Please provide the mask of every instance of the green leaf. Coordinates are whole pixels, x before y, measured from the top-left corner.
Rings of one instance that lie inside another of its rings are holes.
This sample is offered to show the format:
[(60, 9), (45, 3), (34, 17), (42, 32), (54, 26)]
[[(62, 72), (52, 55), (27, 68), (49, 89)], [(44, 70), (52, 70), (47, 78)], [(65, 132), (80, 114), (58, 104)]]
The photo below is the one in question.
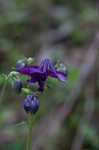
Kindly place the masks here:
[(14, 128), (19, 127), (23, 127), (28, 125), (28, 122), (27, 121), (23, 121), (12, 125), (10, 125), (5, 128)]
[(23, 121), (18, 123), (14, 125), (12, 126), (14, 127), (18, 127), (27, 126), (28, 122), (27, 124), (27, 121)]
[(30, 57), (27, 59), (28, 64), (32, 64), (34, 62), (34, 58)]
[(30, 89), (26, 88), (22, 88), (22, 92), (25, 94), (30, 94), (32, 91)]
[(0, 84), (3, 84), (4, 83), (6, 79), (6, 75), (4, 74), (0, 74)]

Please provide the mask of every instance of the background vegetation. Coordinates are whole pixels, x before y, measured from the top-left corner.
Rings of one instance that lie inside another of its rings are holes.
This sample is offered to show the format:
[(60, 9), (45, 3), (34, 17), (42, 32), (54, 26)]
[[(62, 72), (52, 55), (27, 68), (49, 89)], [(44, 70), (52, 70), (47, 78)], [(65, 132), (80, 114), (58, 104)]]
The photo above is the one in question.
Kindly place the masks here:
[[(30, 0), (0, 0), (0, 73), (9, 73), (15, 65), (17, 60), (27, 57), (35, 57), (35, 63), (39, 64), (42, 58), (49, 57), (53, 60), (54, 64), (59, 63), (63, 63), (68, 69), (68, 78), (66, 84), (62, 84), (56, 80), (51, 80), (51, 88), (45, 93), (39, 116), (34, 126), (33, 131), (32, 143), (31, 150), (99, 150), (99, 79), (99, 61), (98, 59), (99, 53), (99, 1), (97, 0), (35, 0), (37, 1)], [(16, 124), (27, 119), (26, 113), (24, 112), (23, 105), (24, 95), (17, 95), (12, 89), (10, 84), (8, 84), (2, 100), (0, 103), (0, 150), (20, 150), (25, 149), (27, 130), (26, 126)], [(0, 94), (3, 86), (2, 80), (0, 80)]]

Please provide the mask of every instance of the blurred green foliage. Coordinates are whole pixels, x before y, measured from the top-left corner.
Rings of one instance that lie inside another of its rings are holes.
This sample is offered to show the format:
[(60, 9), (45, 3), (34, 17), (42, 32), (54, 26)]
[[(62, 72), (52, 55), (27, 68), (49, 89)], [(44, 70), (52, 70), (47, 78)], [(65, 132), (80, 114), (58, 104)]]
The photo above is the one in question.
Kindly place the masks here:
[[(98, 6), (99, 4), (98, 0), (45, 0), (41, 1), (39, 0), (35, 1), (17, 0), (1, 0), (0, 3), (0, 94), (1, 94), (5, 80), (5, 75), (2, 73), (8, 74), (12, 71), (15, 66), (17, 61), (26, 57), (31, 57), (35, 58), (35, 63), (39, 63), (41, 58), (46, 56), (47, 57), (50, 55), (54, 63), (62, 61), (68, 68), (68, 76), (66, 84), (61, 83), (56, 79), (49, 78), (46, 85), (47, 90), (46, 91), (43, 100), (38, 120), (41, 119), (49, 118), (50, 114), (53, 109), (57, 109), (65, 103), (67, 99), (68, 94), (73, 86), (77, 80), (79, 76), (79, 70), (80, 63), (83, 59), (85, 55), (82, 55), (82, 47), (86, 48), (90, 44), (94, 34), (99, 27), (99, 18), (98, 14), (99, 10)], [(24, 149), (26, 141), (24, 137), (28, 131), (22, 126), (17, 126), (17, 122), (18, 123), (27, 119), (23, 107), (23, 101), (25, 96), (16, 94), (11, 87), (10, 81), (8, 82), (2, 103), (0, 101), (0, 150), (19, 150)], [(75, 103), (75, 108), (68, 118), (62, 125), (59, 130), (59, 135), (54, 137), (49, 138), (49, 141), (42, 146), (41, 149), (55, 150), (70, 150), (72, 142), (76, 133), (81, 117), (83, 113), (84, 102), (83, 90), (81, 96), (80, 94), (79, 101), (76, 105)], [(84, 144), (82, 150), (99, 150), (99, 136), (98, 132), (99, 112), (99, 90), (99, 78), (96, 84), (97, 91), (95, 100), (95, 115), (92, 119), (93, 121), (94, 127), (88, 126), (87, 125), (83, 128), (82, 133), (84, 137)], [(30, 88), (35, 91), (38, 87), (38, 85), (30, 84), (32, 85), (27, 85), (26, 80), (28, 80), (28, 77), (23, 75), (24, 76), (20, 76), (23, 82), (23, 87)], [(77, 54), (76, 48), (80, 48), (81, 54), (80, 58)], [(6, 130), (10, 125), (12, 128)], [(17, 127), (12, 127), (14, 123)], [(73, 58), (75, 53), (76, 58), (77, 59)], [(71, 47), (74, 47), (73, 52)], [(72, 26), (72, 28), (68, 27)], [(96, 119), (94, 122), (94, 118)]]

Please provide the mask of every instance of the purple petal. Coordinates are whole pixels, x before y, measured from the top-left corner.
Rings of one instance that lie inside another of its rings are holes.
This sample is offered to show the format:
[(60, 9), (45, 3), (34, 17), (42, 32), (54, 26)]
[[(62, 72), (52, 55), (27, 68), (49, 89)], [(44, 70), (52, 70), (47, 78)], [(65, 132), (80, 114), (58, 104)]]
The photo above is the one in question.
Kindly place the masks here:
[(66, 82), (66, 76), (63, 72), (57, 71), (55, 72), (49, 71), (48, 75), (51, 77), (56, 78), (58, 78), (60, 81), (65, 82)]
[(39, 67), (42, 72), (47, 72), (48, 69), (49, 59), (43, 59), (41, 62)]
[(40, 71), (39, 66), (26, 66), (28, 65), (24, 66), (23, 68), (16, 68), (16, 71), (21, 73), (22, 74), (31, 76), (35, 75), (35, 76), (40, 74), (41, 75), (44, 73)]
[(65, 82), (66, 82), (66, 76), (63, 72), (57, 71), (56, 70), (57, 77), (60, 81)]
[(39, 66), (28, 66), (29, 70), (30, 75), (31, 74), (36, 73), (40, 74), (38, 73), (42, 74), (42, 73), (39, 68)]
[(52, 77), (57, 78), (57, 73), (50, 70), (48, 72), (48, 76)]
[(47, 74), (48, 74), (49, 71), (56, 73), (56, 71), (52, 63), (49, 59), (45, 59), (41, 61), (40, 67), (39, 67), (41, 71)]
[(24, 68), (16, 68), (16, 71), (22, 74), (29, 75), (30, 75), (29, 71), (29, 67), (27, 66), (22, 67)]
[(54, 72), (52, 73), (56, 74), (56, 71), (52, 63), (50, 61), (49, 70), (49, 71)]
[(31, 79), (26, 81), (29, 83), (33, 83), (37, 82), (37, 80), (32, 78)]
[(38, 90), (42, 92), (43, 92), (44, 88), (45, 81), (41, 80), (40, 82), (39, 80), (39, 86), (40, 86)]

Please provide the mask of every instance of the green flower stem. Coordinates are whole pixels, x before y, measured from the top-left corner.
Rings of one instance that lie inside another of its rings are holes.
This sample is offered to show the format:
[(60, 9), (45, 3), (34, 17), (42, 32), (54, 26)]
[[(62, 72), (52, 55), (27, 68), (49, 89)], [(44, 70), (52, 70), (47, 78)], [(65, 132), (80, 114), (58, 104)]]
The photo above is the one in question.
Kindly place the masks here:
[[(31, 144), (32, 133), (33, 125), (40, 111), (40, 108), (39, 110), (34, 116), (30, 114), (28, 114), (28, 119), (29, 117), (28, 122), (28, 136), (27, 141), (26, 150), (30, 150)], [(43, 92), (40, 98), (40, 105), (41, 105), (43, 98), (45, 92)]]
[(32, 131), (33, 124), (32, 123), (32, 119), (30, 117), (28, 128), (28, 134), (27, 145), (26, 150), (30, 150), (31, 143)]
[(0, 105), (1, 105), (3, 100), (6, 88), (8, 80), (9, 79), (6, 79), (1, 92), (0, 99)]
[(36, 119), (39, 112), (40, 111), (38, 111), (35, 116), (31, 116), (33, 115), (29, 114), (28, 129), (28, 136), (27, 141), (26, 150), (30, 150), (31, 143), (32, 133), (33, 125)]

